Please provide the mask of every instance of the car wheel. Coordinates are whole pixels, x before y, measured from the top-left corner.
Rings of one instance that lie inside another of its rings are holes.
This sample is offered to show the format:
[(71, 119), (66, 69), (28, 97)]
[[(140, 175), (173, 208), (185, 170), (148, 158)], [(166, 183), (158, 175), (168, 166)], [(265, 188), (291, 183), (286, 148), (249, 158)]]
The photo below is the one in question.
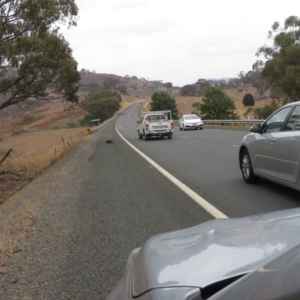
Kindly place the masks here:
[(181, 125), (180, 127), (179, 125), (180, 129), (181, 131), (182, 129)]
[(145, 141), (149, 139), (149, 136), (145, 134), (145, 131), (143, 129), (143, 136)]
[(139, 133), (139, 130), (138, 133), (139, 139), (142, 139), (143, 136)]
[(254, 183), (258, 181), (259, 179), (259, 177), (254, 174), (251, 162), (250, 157), (248, 150), (244, 149), (246, 150), (243, 150), (241, 158), (241, 166), (242, 174), (243, 178), (246, 183)]

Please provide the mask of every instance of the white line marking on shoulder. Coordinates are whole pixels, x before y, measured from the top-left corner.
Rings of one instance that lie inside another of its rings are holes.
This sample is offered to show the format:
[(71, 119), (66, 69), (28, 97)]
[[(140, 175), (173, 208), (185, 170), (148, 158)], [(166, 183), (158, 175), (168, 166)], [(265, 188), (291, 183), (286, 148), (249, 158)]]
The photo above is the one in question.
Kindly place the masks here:
[(228, 218), (227, 216), (195, 192), (164, 169), (154, 161), (126, 140), (118, 130), (117, 126), (118, 124), (118, 120), (116, 123), (116, 127), (115, 127), (117, 132), (124, 141), (135, 151), (140, 155), (161, 173), (185, 193), (197, 203), (210, 214), (215, 218)]

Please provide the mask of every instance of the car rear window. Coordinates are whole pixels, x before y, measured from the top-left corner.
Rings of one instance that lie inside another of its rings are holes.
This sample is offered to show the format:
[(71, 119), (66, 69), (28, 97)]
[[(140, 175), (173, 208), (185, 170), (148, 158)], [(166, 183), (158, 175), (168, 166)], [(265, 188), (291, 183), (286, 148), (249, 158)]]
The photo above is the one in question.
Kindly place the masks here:
[(166, 115), (162, 114), (158, 115), (148, 115), (146, 118), (147, 121), (160, 121), (165, 120), (167, 119)]

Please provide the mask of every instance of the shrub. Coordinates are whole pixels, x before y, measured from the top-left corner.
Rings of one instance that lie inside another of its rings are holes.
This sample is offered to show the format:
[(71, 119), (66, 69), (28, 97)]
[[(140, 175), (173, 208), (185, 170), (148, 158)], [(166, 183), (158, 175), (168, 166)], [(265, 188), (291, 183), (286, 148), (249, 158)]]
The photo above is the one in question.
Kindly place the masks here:
[(252, 94), (251, 93), (247, 93), (243, 98), (243, 102), (244, 106), (254, 106), (255, 104), (255, 100)]
[(54, 124), (49, 127), (51, 130), (56, 130), (60, 129), (60, 126), (58, 124)]
[(66, 128), (76, 128), (77, 126), (75, 122), (71, 121), (72, 122), (68, 122), (65, 127)]
[(29, 116), (24, 116), (23, 120), (20, 123), (20, 125), (27, 125), (39, 120), (45, 117), (43, 116), (39, 116), (27, 115)]

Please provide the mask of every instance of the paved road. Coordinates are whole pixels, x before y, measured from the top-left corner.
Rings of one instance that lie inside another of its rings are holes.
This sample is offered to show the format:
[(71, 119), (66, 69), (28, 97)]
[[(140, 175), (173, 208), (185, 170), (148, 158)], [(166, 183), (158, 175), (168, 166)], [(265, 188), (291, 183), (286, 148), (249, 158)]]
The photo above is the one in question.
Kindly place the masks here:
[[(11, 259), (6, 272), (0, 279), (0, 288), (2, 299), (103, 299), (117, 283), (122, 275), (128, 254), (133, 248), (141, 246), (147, 238), (157, 233), (189, 227), (213, 219), (209, 214), (166, 178), (156, 169), (127, 145), (117, 132), (116, 127), (127, 140), (229, 217), (234, 217), (299, 206), (299, 193), (264, 181), (256, 186), (247, 185), (243, 182), (237, 163), (238, 144), (243, 133), (237, 132), (210, 130), (181, 132), (176, 128), (173, 140), (154, 140), (146, 141), (138, 139), (136, 128), (137, 112), (141, 105), (135, 104), (119, 117), (114, 119), (101, 131), (84, 140), (40, 178), (18, 194), (22, 201), (39, 196), (41, 202), (34, 229), (22, 247), (22, 251), (17, 254)], [(113, 144), (106, 144), (107, 139), (112, 139)]]
[(199, 130), (181, 131), (176, 126), (173, 139), (156, 140), (154, 139), (149, 141), (139, 140), (136, 133), (136, 123), (139, 105), (137, 104), (124, 113), (123, 117), (118, 121), (118, 128), (121, 134), (131, 143), (169, 172), (220, 210), (229, 217), (237, 217), (288, 208), (298, 207), (300, 203), (299, 193), (290, 189), (274, 184), (262, 179), (259, 185), (248, 185), (244, 183), (238, 165), (238, 146), (241, 139), (247, 132), (205, 129), (201, 131)]

